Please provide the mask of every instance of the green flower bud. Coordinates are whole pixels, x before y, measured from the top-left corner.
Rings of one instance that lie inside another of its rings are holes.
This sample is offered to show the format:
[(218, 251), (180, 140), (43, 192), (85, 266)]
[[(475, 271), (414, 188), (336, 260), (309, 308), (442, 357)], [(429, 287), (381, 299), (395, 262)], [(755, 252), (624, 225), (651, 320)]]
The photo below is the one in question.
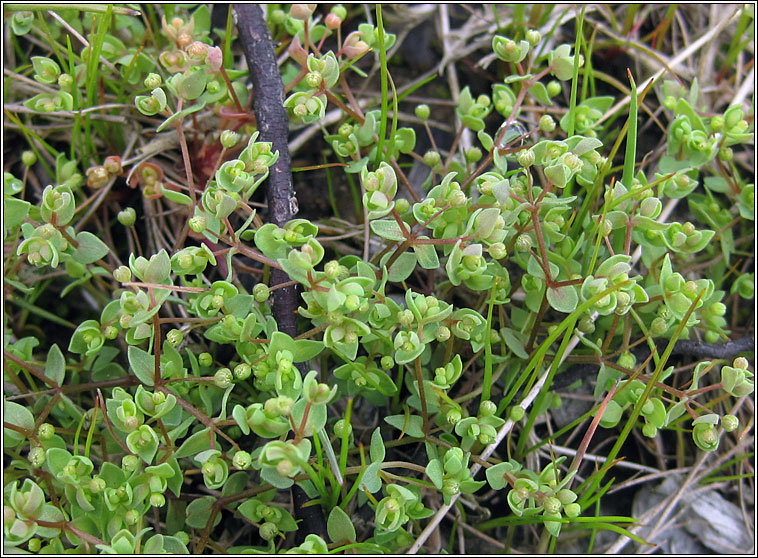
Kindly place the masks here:
[(715, 302), (709, 306), (709, 312), (714, 315), (719, 316), (724, 316), (727, 310), (726, 306), (720, 302)]
[(201, 366), (211, 366), (213, 362), (213, 357), (208, 352), (204, 352), (198, 355), (198, 361)]
[(643, 200), (640, 205), (640, 214), (646, 217), (652, 218), (656, 218), (660, 214), (661, 208), (661, 202), (658, 198), (652, 197), (648, 197)]
[(30, 167), (36, 163), (37, 159), (36, 154), (32, 151), (27, 150), (22, 153), (22, 162), (26, 167)]
[(722, 130), (724, 126), (725, 122), (723, 115), (717, 115), (712, 118), (710, 122), (710, 126), (713, 132), (718, 132)]
[(188, 225), (190, 229), (196, 233), (202, 233), (206, 229), (207, 223), (206, 218), (202, 215), (195, 215), (189, 219)]
[(701, 449), (705, 451), (714, 451), (718, 448), (719, 442), (719, 437), (716, 429), (713, 424), (707, 423), (694, 424), (693, 431), (693, 439), (696, 445)]
[(719, 341), (720, 340), (720, 336), (717, 332), (713, 331), (707, 331), (705, 334), (704, 338), (707, 343), (715, 343)]
[(460, 190), (456, 190), (448, 196), (447, 200), (451, 207), (456, 208), (462, 207), (466, 205), (468, 201), (466, 194)]
[(270, 296), (270, 290), (268, 286), (262, 283), (257, 283), (253, 288), (252, 292), (255, 300), (260, 303), (266, 302)]
[(555, 515), (561, 512), (562, 505), (559, 499), (551, 496), (544, 500), (543, 505), (545, 512), (550, 515)]
[(447, 341), (450, 337), (451, 333), (450, 329), (446, 326), (443, 325), (438, 327), (435, 331), (435, 337), (439, 342), (443, 342)]
[(144, 80), (144, 85), (146, 89), (152, 90), (161, 86), (162, 84), (162, 79), (160, 75), (156, 73), (149, 73)]
[(345, 436), (349, 436), (352, 432), (352, 424), (346, 423), (344, 419), (340, 419), (335, 423), (334, 428), (334, 432), (336, 436), (342, 438)]
[(430, 150), (424, 154), (424, 162), (428, 167), (434, 168), (441, 163), (441, 157), (439, 152)]
[(478, 437), (478, 441), (483, 445), (485, 445), (485, 446), (490, 444), (494, 441), (494, 437), (490, 434), (485, 432), (481, 432)]
[(234, 367), (233, 373), (236, 380), (242, 381), (248, 379), (252, 373), (252, 367), (247, 363), (241, 363)]
[(124, 265), (122, 265), (115, 269), (113, 273), (113, 276), (115, 280), (121, 283), (127, 282), (131, 281), (132, 276), (130, 268)]
[(330, 9), (330, 13), (333, 14), (338, 17), (342, 20), (346, 20), (345, 19), (347, 15), (347, 11), (346, 8), (342, 5), (341, 4), (337, 4)]
[(139, 427), (140, 421), (138, 417), (132, 415), (126, 416), (123, 420), (124, 426), (130, 431), (132, 431)]
[(726, 162), (729, 162), (733, 160), (734, 153), (731, 147), (723, 147), (719, 149), (718, 155), (719, 159)]
[(514, 422), (520, 421), (525, 415), (525, 411), (523, 407), (519, 406), (515, 406), (510, 409), (509, 415), (510, 419)]
[(171, 329), (166, 335), (166, 340), (174, 347), (178, 346), (183, 340), (183, 333), (178, 329)]
[(642, 431), (643, 435), (650, 438), (655, 438), (657, 434), (657, 429), (654, 425), (650, 423), (647, 423), (643, 426)]
[(473, 146), (468, 148), (465, 152), (465, 158), (468, 163), (475, 163), (482, 159), (483, 154), (480, 148)]
[(443, 480), (443, 484), (442, 489), (443, 494), (450, 496), (454, 496), (460, 492), (460, 486), (458, 482), (454, 479), (447, 478)]
[(245, 451), (240, 450), (235, 453), (232, 462), (234, 467), (241, 470), (247, 469), (251, 466), (252, 460), (251, 454)]
[(653, 336), (660, 336), (664, 334), (668, 328), (668, 325), (665, 319), (661, 317), (656, 317), (653, 321), (650, 326), (650, 331)]
[(381, 368), (385, 370), (388, 370), (394, 367), (394, 360), (392, 356), (386, 355), (381, 358), (380, 363)]
[(617, 364), (622, 367), (628, 369), (634, 369), (636, 362), (636, 358), (631, 352), (627, 352), (621, 355), (620, 355), (617, 361)]
[(595, 329), (595, 325), (594, 321), (591, 316), (585, 315), (579, 321), (577, 325), (577, 329), (585, 334), (589, 334), (593, 333)]
[(31, 538), (27, 543), (27, 548), (30, 552), (35, 553), (39, 552), (41, 548), (42, 544), (41, 540), (37, 538)]
[(140, 464), (140, 458), (135, 455), (125, 455), (122, 459), (122, 468), (127, 472), (131, 472), (136, 471)]
[(211, 306), (214, 308), (218, 309), (223, 308), (224, 304), (225, 301), (223, 296), (221, 295), (213, 295), (211, 298)]
[(88, 488), (91, 493), (95, 494), (100, 493), (104, 491), (106, 487), (106, 483), (104, 479), (100, 478), (91, 478), (88, 484)]
[(271, 522), (264, 522), (259, 528), (259, 534), (262, 539), (266, 541), (271, 541), (279, 534), (279, 530), (276, 524)]
[(552, 80), (546, 85), (547, 92), (550, 97), (553, 97), (561, 93), (562, 87), (558, 80)]
[(576, 503), (572, 503), (564, 506), (563, 511), (567, 517), (572, 518), (578, 517), (581, 512), (581, 506)]
[(303, 385), (303, 394), (306, 400), (316, 405), (322, 405), (327, 404), (336, 391), (336, 386), (334, 391), (325, 383), (318, 383), (315, 378), (315, 371), (311, 371), (304, 380)]
[(239, 142), (240, 138), (240, 134), (232, 130), (224, 130), (220, 136), (220, 140), (222, 147), (226, 149), (230, 149), (235, 146)]
[(527, 252), (532, 246), (532, 242), (531, 237), (527, 234), (522, 234), (516, 239), (515, 248), (520, 252)]
[(497, 410), (497, 405), (490, 400), (486, 400), (481, 402), (479, 410), (479, 416), (484, 417), (490, 416), (494, 415)]
[(744, 370), (748, 368), (749, 363), (747, 359), (743, 357), (737, 357), (733, 362), (733, 367), (735, 368), (742, 369)]
[(150, 505), (156, 507), (163, 507), (165, 504), (165, 496), (159, 492), (155, 492), (150, 495)]
[(525, 39), (530, 43), (532, 47), (536, 47), (541, 40), (541, 35), (539, 31), (535, 30), (528, 30), (525, 35)]
[(313, 71), (307, 73), (304, 79), (307, 85), (312, 88), (318, 88), (323, 81), (323, 77), (320, 72)]
[(398, 313), (398, 321), (402, 326), (409, 327), (414, 321), (414, 316), (411, 310), (407, 309)]
[(233, 378), (233, 374), (229, 368), (222, 368), (217, 370), (213, 378), (213, 383), (218, 387), (222, 389), (226, 389), (232, 384)]
[(55, 427), (51, 424), (46, 422), (40, 425), (38, 429), (37, 436), (40, 441), (44, 441), (52, 439), (55, 433)]
[(99, 189), (105, 186), (108, 182), (110, 178), (109, 172), (102, 166), (94, 166), (86, 170), (87, 180), (87, 184), (90, 188)]
[(730, 130), (736, 126), (737, 126), (743, 117), (744, 114), (742, 110), (734, 107), (728, 110), (727, 110), (724, 117), (725, 121), (724, 123), (727, 130)]
[(74, 80), (72, 76), (67, 73), (62, 73), (58, 78), (57, 83), (60, 89), (70, 93), (72, 89), (74, 84)]
[(44, 464), (46, 457), (45, 449), (40, 446), (34, 446), (30, 448), (28, 456), (28, 460), (33, 466), (37, 468), (41, 467)]
[(202, 464), (201, 471), (204, 476), (214, 476), (216, 469), (216, 464), (214, 460), (209, 459)]
[(414, 112), (417, 117), (425, 122), (429, 118), (430, 114), (430, 107), (425, 104), (421, 104), (416, 106)]
[(540, 118), (538, 126), (540, 131), (545, 134), (553, 132), (555, 130), (556, 126), (555, 120), (549, 114), (545, 114)]
[(131, 509), (126, 512), (124, 516), (124, 520), (126, 524), (131, 526), (137, 524), (141, 516), (139, 512), (135, 509)]
[(462, 416), (460, 409), (454, 408), (447, 412), (445, 417), (447, 422), (452, 425), (456, 424), (461, 420)]
[(349, 294), (346, 298), (344, 305), (348, 312), (351, 312), (359, 308), (361, 301), (358, 296), (354, 294)]
[(324, 271), (328, 279), (333, 280), (337, 279), (340, 273), (340, 264), (335, 260), (331, 260), (324, 265)]
[(725, 431), (730, 432), (736, 430), (739, 426), (739, 419), (734, 415), (728, 414), (721, 417), (721, 424)]
[(666, 109), (670, 110), (674, 110), (675, 107), (677, 102), (676, 98), (672, 96), (666, 96), (664, 99), (663, 104)]
[(494, 259), (498, 260), (503, 258), (507, 255), (507, 251), (505, 246), (502, 242), (494, 243), (488, 247), (488, 252), (490, 256)]
[(521, 166), (526, 168), (531, 166), (534, 162), (536, 157), (534, 152), (530, 149), (525, 149), (520, 151), (517, 157), (517, 161)]

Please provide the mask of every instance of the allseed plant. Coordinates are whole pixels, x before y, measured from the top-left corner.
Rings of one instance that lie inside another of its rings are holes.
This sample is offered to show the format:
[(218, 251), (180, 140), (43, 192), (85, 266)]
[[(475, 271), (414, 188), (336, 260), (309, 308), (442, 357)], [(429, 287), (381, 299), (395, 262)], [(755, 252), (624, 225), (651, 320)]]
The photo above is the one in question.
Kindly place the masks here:
[[(15, 5), (4, 5), (5, 32), (3, 228), (4, 548), (35, 553), (335, 553), (462, 552), (480, 538), (492, 549), (552, 552), (570, 538), (592, 553), (597, 531), (641, 541), (633, 517), (602, 512), (615, 478), (625, 478), (624, 460), (647, 460), (650, 448), (676, 447), (675, 458), (658, 456), (660, 467), (689, 467), (705, 453), (731, 455), (730, 470), (747, 471), (752, 442), (754, 254), (754, 111), (752, 81), (754, 10), (722, 5), (725, 15), (681, 44), (682, 15), (698, 19), (698, 6), (468, 6), (314, 5)], [(435, 21), (444, 28), (439, 56), (423, 76), (408, 61), (408, 31)], [(570, 403), (583, 382), (590, 405), (558, 426), (556, 408)], [(642, 56), (614, 77), (599, 61), (617, 49)], [(698, 75), (690, 61), (705, 49), (715, 67)], [(272, 115), (283, 117), (287, 129), (277, 136)], [(727, 477), (738, 485), (753, 478), (738, 471)], [(261, 75), (278, 81), (271, 96)]]

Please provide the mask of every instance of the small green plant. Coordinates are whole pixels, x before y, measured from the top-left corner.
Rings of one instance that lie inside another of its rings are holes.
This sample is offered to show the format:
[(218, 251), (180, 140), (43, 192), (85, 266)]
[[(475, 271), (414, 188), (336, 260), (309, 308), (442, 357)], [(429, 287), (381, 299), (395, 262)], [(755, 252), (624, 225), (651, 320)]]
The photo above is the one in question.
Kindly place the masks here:
[[(750, 242), (754, 219), (753, 116), (743, 96), (727, 106), (698, 81), (625, 68), (621, 82), (598, 67), (596, 32), (615, 37), (619, 5), (606, 9), (614, 30), (566, 6), (478, 6), (470, 9), (492, 29), (476, 32), (481, 63), (495, 83), (485, 90), (473, 81), (451, 88), (452, 101), (435, 102), (430, 75), (408, 78), (400, 47), (405, 34), (389, 32), (392, 16), (417, 7), (282, 5), (228, 7), (163, 4), (143, 7), (7, 5), (6, 140), (19, 148), (7, 157), (4, 172), (4, 546), (34, 553), (394, 553), (420, 550), (449, 509), (457, 514), (447, 550), (463, 552), (461, 522), (474, 531), (507, 528), (506, 551), (523, 525), (534, 551), (552, 552), (568, 538), (603, 529), (633, 538), (631, 513), (604, 515), (609, 468), (637, 450), (631, 439), (676, 440), (680, 467), (694, 463), (696, 452), (738, 447), (750, 428), (741, 405), (754, 391), (748, 302), (755, 294)], [(594, 404), (564, 427), (552, 428), (562, 380), (576, 375), (593, 386)], [(728, 16), (739, 30), (716, 58), (725, 80), (754, 16), (746, 7)], [(600, 443), (605, 466), (581, 468), (590, 443), (618, 427), (612, 448)], [(673, 41), (661, 23), (644, 40), (617, 45), (646, 52), (646, 42)], [(581, 439), (570, 465), (542, 449)], [(316, 157), (303, 166), (290, 152), (315, 134)], [(450, 37), (444, 37), (446, 71), (457, 71)], [(658, 147), (642, 153), (647, 128), (663, 137)], [(498, 516), (474, 526), (469, 511), (490, 509)], [(290, 192), (292, 174), (308, 177), (309, 187)], [(669, 61), (672, 72), (695, 44)], [(445, 144), (432, 128), (453, 132)], [(577, 26), (566, 36), (563, 15)], [(328, 212), (313, 209), (328, 197)]]

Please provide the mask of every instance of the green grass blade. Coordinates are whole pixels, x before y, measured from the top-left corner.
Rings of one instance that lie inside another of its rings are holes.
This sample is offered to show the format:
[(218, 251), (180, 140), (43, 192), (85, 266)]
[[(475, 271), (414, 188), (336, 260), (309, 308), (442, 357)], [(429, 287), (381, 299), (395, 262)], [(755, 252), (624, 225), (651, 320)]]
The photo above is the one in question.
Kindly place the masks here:
[(10, 301), (29, 312), (59, 325), (75, 330), (77, 325), (63, 319), (58, 316), (25, 301), (25, 300), (16, 297), (12, 297)]
[(109, 13), (109, 9), (115, 15), (137, 16), (142, 15), (140, 11), (125, 7), (114, 6), (109, 4), (91, 4), (81, 3), (67, 4), (45, 3), (43, 4), (5, 4), (3, 7), (4, 11), (10, 12), (23, 11), (42, 11), (73, 10), (102, 14)]
[(492, 374), (492, 358), (491, 331), (496, 288), (498, 282), (496, 280), (491, 289), (487, 315), (487, 327), (485, 337), (485, 365), (483, 383), (481, 397), (482, 402), (490, 399), (491, 394)]
[(583, 485), (597, 486), (602, 480), (609, 467), (615, 460), (619, 452), (629, 436), (639, 417), (643, 406), (648, 401), (653, 390), (660, 377), (676, 343), (695, 308), (704, 293), (704, 288), (697, 296), (690, 306), (679, 326), (671, 338), (655, 368), (651, 378), (647, 383), (644, 392), (635, 405), (626, 422), (616, 442), (607, 456), (607, 460), (606, 465), (597, 472), (587, 479)]
[(381, 105), (381, 112), (379, 136), (375, 161), (377, 168), (383, 157), (383, 151), (385, 138), (387, 127), (388, 103), (388, 75), (384, 28), (383, 26), (382, 9), (381, 5), (376, 5), (376, 12), (380, 61)]
[(626, 149), (622, 182), (627, 189), (631, 189), (634, 172), (636, 153), (637, 129), (637, 115), (638, 109), (636, 84), (629, 69), (627, 69), (628, 76), (631, 84), (629, 119), (629, 123), (626, 138)]
[[(575, 127), (576, 100), (578, 87), (579, 65), (579, 60), (582, 41), (582, 31), (586, 6), (582, 8), (577, 21), (577, 26), (575, 43), (574, 48), (574, 63), (570, 99), (569, 114), (568, 129), (567, 133), (569, 138), (574, 135)], [(570, 192), (566, 194), (571, 195)]]

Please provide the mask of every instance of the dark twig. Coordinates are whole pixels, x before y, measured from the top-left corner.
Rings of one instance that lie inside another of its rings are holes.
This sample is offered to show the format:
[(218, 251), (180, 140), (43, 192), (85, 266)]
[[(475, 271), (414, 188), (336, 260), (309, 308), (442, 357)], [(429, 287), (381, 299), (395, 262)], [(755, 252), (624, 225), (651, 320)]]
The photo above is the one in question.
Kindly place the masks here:
[[(272, 149), (279, 151), (278, 161), (270, 168), (270, 174), (267, 180), (267, 195), (270, 221), (281, 227), (290, 220), (296, 203), (292, 181), (290, 154), (288, 150), (289, 121), (283, 105), (284, 87), (278, 67), (273, 44), (260, 6), (248, 4), (234, 4), (240, 39), (250, 72), (254, 91), (254, 109), (261, 141), (272, 141)], [(278, 325), (278, 329), (294, 338), (298, 335), (296, 317), (299, 296), (295, 284), (277, 289), (272, 292), (272, 311)], [(315, 533), (326, 538), (326, 526), (324, 517), (320, 506), (302, 507), (309, 499), (299, 486), (293, 485), (292, 490), (296, 517), (303, 520), (297, 538), (301, 542), (307, 533)], [(271, 287), (290, 282), (288, 275), (280, 269), (273, 268), (271, 275)], [(301, 374), (305, 371), (301, 365)]]
[[(698, 358), (707, 358), (730, 359), (742, 353), (754, 351), (755, 341), (753, 337), (746, 337), (723, 343), (702, 343), (694, 341), (684, 340), (677, 341), (671, 355), (686, 355)], [(596, 375), (598, 371), (598, 364), (578, 364), (570, 367), (554, 378), (552, 389), (563, 389), (577, 380)], [(640, 362), (649, 357), (650, 351), (645, 343), (630, 350)], [(668, 339), (657, 339), (656, 343), (659, 353), (664, 351)]]

